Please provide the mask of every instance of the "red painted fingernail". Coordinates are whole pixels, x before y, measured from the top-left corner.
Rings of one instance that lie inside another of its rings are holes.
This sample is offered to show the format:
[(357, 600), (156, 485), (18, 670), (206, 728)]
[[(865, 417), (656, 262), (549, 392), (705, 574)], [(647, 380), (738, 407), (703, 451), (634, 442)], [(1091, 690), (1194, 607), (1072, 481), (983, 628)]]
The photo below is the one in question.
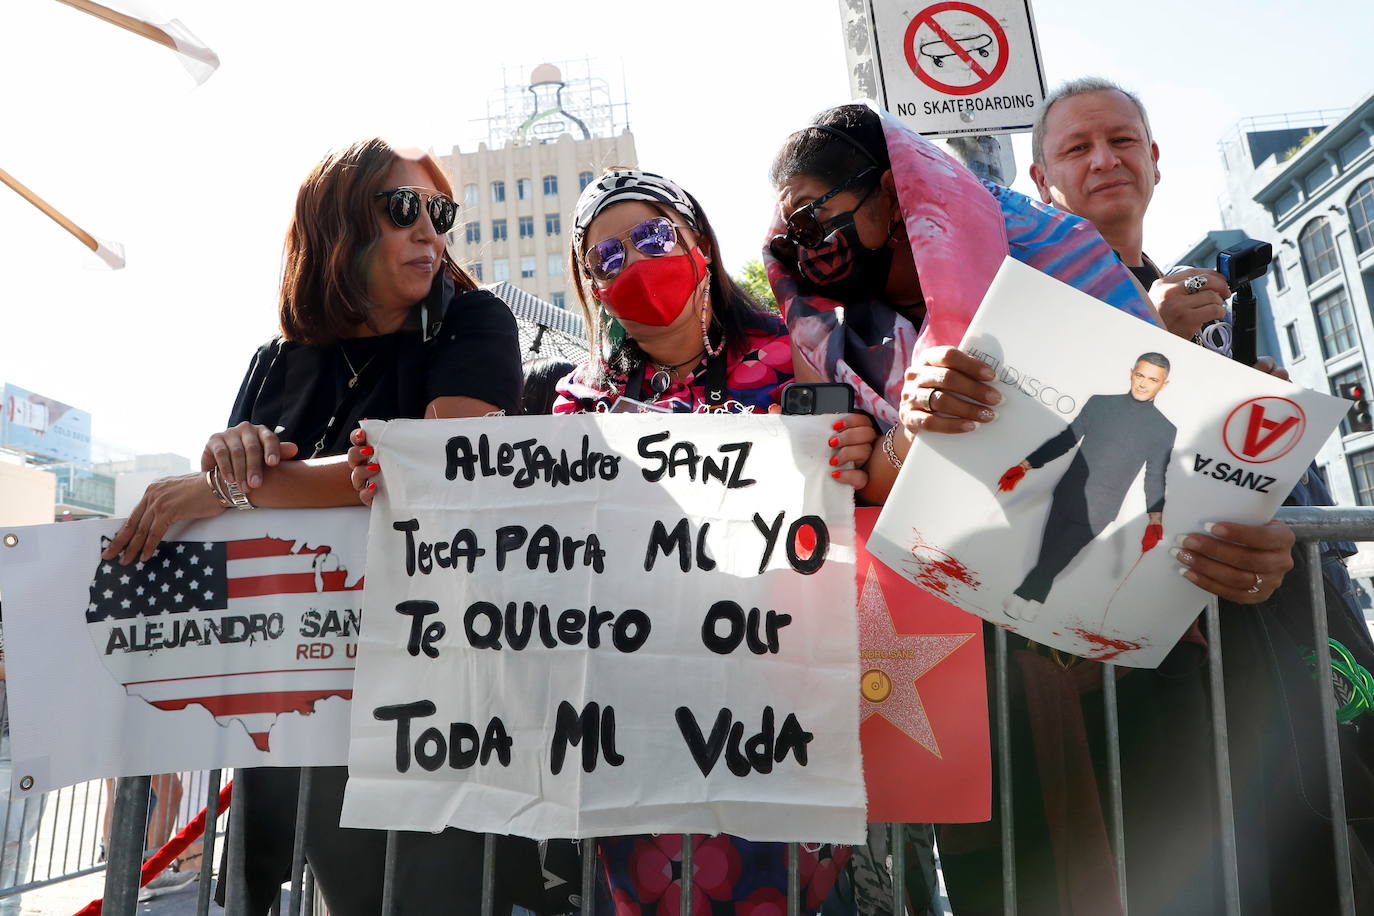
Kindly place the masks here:
[(831, 471), (832, 478), (837, 479), (839, 478), (841, 473), (839, 470)]
[(378, 463), (372, 463), (367, 466), (367, 469), (374, 472), (378, 471), (380, 467)]
[(370, 457), (373, 455), (374, 451), (373, 447), (369, 446), (366, 446), (360, 449), (360, 454), (364, 457)]
[(376, 485), (375, 481), (369, 481), (366, 486), (367, 490), (371, 491), (376, 489)]
[(840, 462), (837, 456), (832, 456), (830, 459), (830, 464), (833, 466), (838, 466)]
[(839, 420), (834, 423), (832, 428), (837, 431), (843, 430), (845, 427), (845, 420)]
[(828, 441), (828, 445), (833, 448), (838, 446), (839, 442), (838, 437), (831, 436)]

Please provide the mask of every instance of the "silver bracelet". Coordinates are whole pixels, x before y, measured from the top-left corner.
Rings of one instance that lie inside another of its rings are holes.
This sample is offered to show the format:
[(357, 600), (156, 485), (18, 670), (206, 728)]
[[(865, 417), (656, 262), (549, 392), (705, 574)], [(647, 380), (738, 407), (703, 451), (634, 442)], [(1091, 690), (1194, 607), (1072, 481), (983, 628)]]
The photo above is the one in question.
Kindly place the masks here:
[(232, 507), (239, 510), (248, 510), (256, 508), (235, 482), (224, 480), (217, 466), (208, 473), (208, 481), (223, 505), (227, 508)]
[(883, 439), (883, 450), (890, 462), (894, 468), (900, 470), (903, 464), (903, 460), (897, 455), (893, 443), (893, 437), (897, 429), (896, 424), (888, 430)]

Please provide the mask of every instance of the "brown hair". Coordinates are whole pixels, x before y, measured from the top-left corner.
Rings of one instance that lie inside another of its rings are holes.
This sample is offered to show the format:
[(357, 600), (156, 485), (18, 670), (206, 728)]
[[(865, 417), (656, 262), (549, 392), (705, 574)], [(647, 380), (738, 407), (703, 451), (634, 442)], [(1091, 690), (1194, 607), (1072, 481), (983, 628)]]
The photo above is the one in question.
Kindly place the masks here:
[[(285, 340), (312, 345), (327, 345), (350, 335), (359, 324), (371, 324), (366, 269), (370, 252), (380, 236), (380, 209), (375, 202), (375, 194), (384, 189), (386, 175), (401, 155), (385, 141), (375, 136), (331, 152), (313, 169), (301, 185), (284, 244), (284, 268), (279, 301), (280, 330)], [(438, 189), (452, 197), (452, 185), (432, 156), (426, 153), (416, 157)], [(458, 290), (476, 289), (476, 281), (444, 251), (441, 268), (453, 277)]]
[[(696, 215), (698, 225), (694, 229), (698, 244), (710, 262), (708, 288), (713, 311), (711, 338), (718, 343), (723, 341), (730, 355), (738, 357), (745, 352), (749, 331), (767, 330), (771, 316), (743, 289), (725, 269), (717, 237), (700, 203), (690, 193), (683, 191)], [(586, 238), (580, 252), (577, 246), (569, 245), (568, 272), (586, 324), (589, 344), (589, 364), (594, 374), (592, 383), (603, 384), (608, 381), (607, 374), (626, 375), (647, 359), (634, 340), (628, 337), (612, 346), (603, 310), (589, 293), (590, 281), (583, 262)], [(652, 201), (642, 201), (671, 219), (680, 219), (682, 215), (669, 206)]]

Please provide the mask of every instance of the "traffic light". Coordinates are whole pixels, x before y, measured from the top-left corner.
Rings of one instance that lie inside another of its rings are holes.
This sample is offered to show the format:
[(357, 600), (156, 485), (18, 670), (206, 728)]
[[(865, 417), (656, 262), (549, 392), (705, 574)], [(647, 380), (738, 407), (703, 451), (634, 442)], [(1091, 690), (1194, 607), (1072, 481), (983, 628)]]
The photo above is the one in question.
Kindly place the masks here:
[(1350, 433), (1367, 432), (1374, 430), (1374, 419), (1363, 383), (1347, 383), (1340, 386), (1340, 396), (1354, 402), (1348, 412), (1347, 419)]

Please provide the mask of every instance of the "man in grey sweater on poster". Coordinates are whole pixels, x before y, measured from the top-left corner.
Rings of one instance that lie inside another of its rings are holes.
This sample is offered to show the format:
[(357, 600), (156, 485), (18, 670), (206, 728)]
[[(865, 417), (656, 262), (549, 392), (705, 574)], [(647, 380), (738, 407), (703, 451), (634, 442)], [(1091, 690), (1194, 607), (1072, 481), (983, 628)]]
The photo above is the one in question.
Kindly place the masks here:
[(1066, 429), (1048, 440), (1019, 464), (1007, 470), (998, 481), (999, 491), (1011, 491), (1029, 470), (1036, 469), (1067, 453), (1082, 439), (1082, 445), (1054, 490), (1037, 562), (1004, 605), (1005, 614), (1014, 619), (1035, 620), (1055, 580), (1071, 561), (1116, 518), (1130, 486), (1144, 464), (1144, 485), (1148, 518), (1141, 544), (1142, 554), (1156, 546), (1162, 537), (1162, 512), (1165, 500), (1165, 479), (1177, 428), (1160, 412), (1153, 400), (1168, 383), (1169, 359), (1158, 352), (1142, 353), (1131, 370), (1129, 392), (1118, 395), (1093, 395)]

